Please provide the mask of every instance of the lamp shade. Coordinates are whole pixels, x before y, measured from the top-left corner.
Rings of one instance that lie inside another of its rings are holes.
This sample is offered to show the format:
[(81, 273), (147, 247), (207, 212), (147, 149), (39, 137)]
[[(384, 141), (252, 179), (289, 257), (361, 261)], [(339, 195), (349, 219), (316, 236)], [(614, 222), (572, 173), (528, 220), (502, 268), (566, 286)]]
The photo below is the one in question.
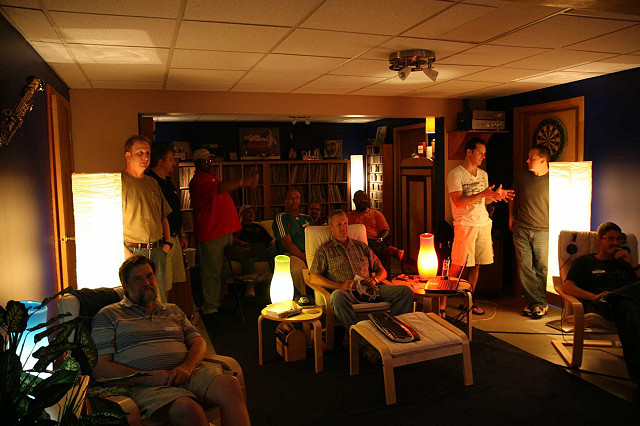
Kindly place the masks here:
[[(365, 178), (364, 173), (364, 160), (363, 155), (351, 155), (350, 158), (351, 182), (350, 180), (351, 192), (351, 198), (353, 201), (354, 194), (359, 190), (364, 190), (365, 188), (364, 182)], [(352, 209), (355, 209), (355, 206), (352, 200)]]
[(427, 116), (425, 122), (425, 133), (435, 133), (435, 117), (433, 116)]
[(438, 259), (434, 245), (434, 235), (430, 233), (424, 233), (420, 235), (420, 247), (417, 262), (420, 279), (426, 279), (437, 276), (438, 264)]
[(558, 251), (558, 237), (561, 230), (584, 231), (589, 231), (591, 223), (592, 175), (592, 162), (588, 161), (580, 162), (549, 162), (549, 238), (547, 289), (554, 293), (552, 277), (559, 275)]
[(270, 293), (271, 303), (277, 303), (282, 301), (291, 300), (293, 297), (293, 291), (294, 287), (290, 269), (290, 258), (285, 255), (279, 255), (275, 257), (275, 264), (274, 271), (270, 287)]
[(122, 196), (122, 182), (120, 173), (101, 173), (81, 174), (73, 173), (72, 178), (72, 185), (76, 241), (76, 264), (78, 289), (85, 288), (115, 287), (120, 285), (118, 270), (124, 259), (123, 235)]

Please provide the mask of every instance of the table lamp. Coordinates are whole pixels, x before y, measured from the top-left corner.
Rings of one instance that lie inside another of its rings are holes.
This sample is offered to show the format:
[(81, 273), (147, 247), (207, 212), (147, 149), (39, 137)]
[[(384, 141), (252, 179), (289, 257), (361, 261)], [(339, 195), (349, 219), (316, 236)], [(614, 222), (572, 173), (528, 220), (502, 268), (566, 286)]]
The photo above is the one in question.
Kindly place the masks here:
[(421, 281), (426, 281), (428, 278), (437, 276), (438, 264), (438, 259), (434, 245), (434, 235), (430, 233), (424, 233), (420, 235), (420, 248), (417, 260), (419, 275)]
[(279, 255), (274, 258), (275, 264), (274, 271), (270, 287), (270, 293), (271, 303), (276, 303), (288, 300), (292, 300), (293, 296), (293, 282), (290, 269), (290, 258), (285, 255)]

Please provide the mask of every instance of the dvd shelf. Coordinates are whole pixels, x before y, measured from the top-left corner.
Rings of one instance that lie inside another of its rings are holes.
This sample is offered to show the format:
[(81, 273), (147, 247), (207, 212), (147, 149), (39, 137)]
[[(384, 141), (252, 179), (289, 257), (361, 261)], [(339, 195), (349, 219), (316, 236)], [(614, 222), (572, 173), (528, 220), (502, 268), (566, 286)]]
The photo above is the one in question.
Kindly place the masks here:
[(378, 209), (383, 213), (388, 223), (393, 224), (393, 175), (392, 171), (393, 157), (393, 145), (387, 144), (366, 146), (366, 167), (367, 191), (370, 201), (370, 208)]

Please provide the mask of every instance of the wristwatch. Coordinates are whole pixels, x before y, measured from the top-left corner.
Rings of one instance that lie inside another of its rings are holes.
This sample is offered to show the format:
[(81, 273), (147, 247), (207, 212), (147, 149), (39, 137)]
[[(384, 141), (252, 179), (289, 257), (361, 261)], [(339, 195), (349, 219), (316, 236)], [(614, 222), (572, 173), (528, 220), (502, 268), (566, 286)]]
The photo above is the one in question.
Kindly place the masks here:
[(173, 246), (173, 242), (172, 244), (171, 242), (162, 240), (161, 243), (162, 246), (167, 245), (171, 246), (170, 247), (170, 250)]

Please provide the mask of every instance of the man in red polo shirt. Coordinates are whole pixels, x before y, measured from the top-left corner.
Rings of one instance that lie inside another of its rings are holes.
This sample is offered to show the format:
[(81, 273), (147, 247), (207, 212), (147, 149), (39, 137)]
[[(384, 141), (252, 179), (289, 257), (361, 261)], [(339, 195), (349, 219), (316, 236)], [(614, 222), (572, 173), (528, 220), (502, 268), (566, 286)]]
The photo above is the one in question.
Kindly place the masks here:
[(223, 182), (214, 173), (214, 164), (213, 157), (206, 148), (194, 150), (193, 157), (196, 171), (189, 184), (189, 188), (194, 217), (195, 233), (200, 259), (200, 274), (204, 301), (199, 306), (201, 315), (207, 315), (217, 313), (222, 300), (222, 287), (225, 281), (226, 276), (225, 248), (233, 242), (233, 233), (241, 229), (240, 221), (233, 201), (229, 193), (243, 186), (250, 186), (254, 187), (257, 183), (257, 175), (242, 178), (238, 181)]

